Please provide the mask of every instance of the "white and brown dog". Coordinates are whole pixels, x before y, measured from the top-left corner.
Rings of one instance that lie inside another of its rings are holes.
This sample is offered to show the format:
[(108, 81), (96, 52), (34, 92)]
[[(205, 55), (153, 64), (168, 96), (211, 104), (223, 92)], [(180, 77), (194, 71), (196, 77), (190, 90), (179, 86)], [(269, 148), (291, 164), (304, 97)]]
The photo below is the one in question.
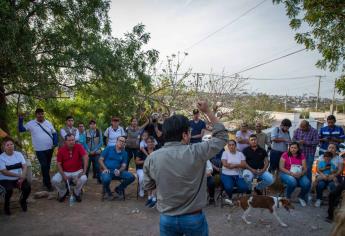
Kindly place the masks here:
[(281, 197), (264, 196), (260, 195), (254, 195), (252, 196), (243, 196), (239, 197), (238, 202), (239, 205), (244, 211), (242, 218), (247, 224), (251, 224), (251, 222), (247, 220), (246, 216), (247, 217), (251, 209), (254, 208), (268, 209), (275, 217), (278, 221), (282, 227), (287, 227), (287, 224), (283, 223), (282, 221), (279, 217), (276, 212), (276, 209), (282, 207), (288, 211), (295, 208), (293, 206), (288, 199)]

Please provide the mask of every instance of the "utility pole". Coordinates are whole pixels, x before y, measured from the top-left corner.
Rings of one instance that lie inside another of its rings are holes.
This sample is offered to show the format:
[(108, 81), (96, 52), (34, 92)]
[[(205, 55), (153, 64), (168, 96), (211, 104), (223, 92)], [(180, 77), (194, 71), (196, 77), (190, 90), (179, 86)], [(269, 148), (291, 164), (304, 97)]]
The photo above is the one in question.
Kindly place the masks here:
[(196, 73), (196, 85), (195, 92), (198, 93), (199, 83), (199, 73)]
[(286, 94), (284, 103), (285, 113), (287, 110), (287, 92)]
[(321, 75), (315, 77), (318, 77), (318, 85), (317, 96), (316, 105), (315, 108), (317, 112), (318, 110), (319, 101), (320, 95), (320, 90), (321, 78), (324, 76), (319, 76)]
[(335, 100), (336, 87), (336, 84), (337, 80), (335, 79), (334, 87), (333, 94), (332, 102), (331, 109), (331, 113), (333, 116), (334, 112)]

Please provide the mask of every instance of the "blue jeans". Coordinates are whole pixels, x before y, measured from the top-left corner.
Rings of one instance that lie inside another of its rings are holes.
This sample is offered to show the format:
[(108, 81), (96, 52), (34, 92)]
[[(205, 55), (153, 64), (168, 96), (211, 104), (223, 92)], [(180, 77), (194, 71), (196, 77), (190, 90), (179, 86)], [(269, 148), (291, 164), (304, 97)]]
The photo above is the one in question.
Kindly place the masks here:
[(112, 195), (111, 193), (110, 186), (111, 180), (122, 180), (119, 186), (116, 187), (118, 190), (123, 191), (128, 185), (132, 183), (135, 179), (134, 175), (129, 172), (125, 171), (121, 171), (120, 176), (115, 176), (115, 175), (111, 169), (110, 172), (111, 173), (102, 173), (101, 176), (101, 180), (104, 188), (107, 194), (111, 196)]
[(49, 149), (49, 150), (40, 151), (36, 151), (36, 155), (41, 167), (41, 172), (43, 179), (43, 183), (47, 188), (51, 188), (52, 187), (50, 177), (50, 171), (53, 149)]
[(243, 171), (243, 175), (244, 179), (247, 183), (248, 184), (250, 189), (252, 189), (252, 181), (254, 177), (258, 179), (259, 183), (254, 187), (258, 190), (263, 190), (274, 183), (274, 178), (272, 174), (267, 171), (266, 171), (260, 175), (255, 175), (250, 171), (247, 169)]
[(198, 214), (194, 214), (175, 216), (171, 216), (160, 214), (160, 236), (208, 236), (208, 225), (204, 213), (200, 213)]
[(210, 198), (214, 198), (215, 192), (215, 181), (213, 176), (211, 175), (212, 176), (208, 176), (207, 179), (207, 185), (209, 196)]
[(309, 192), (311, 185), (311, 184), (306, 175), (303, 176), (298, 179), (292, 176), (281, 172), (280, 175), (281, 180), (286, 186), (286, 197), (290, 199), (292, 194), (296, 187), (301, 187), (301, 191), (299, 195), (299, 197), (307, 201), (306, 197), (308, 192)]
[(317, 197), (317, 199), (322, 200), (323, 192), (323, 190), (327, 188), (328, 187), (330, 192), (334, 191), (336, 187), (334, 181), (331, 181), (319, 180), (316, 187)]
[(135, 160), (135, 159), (138, 155), (139, 150), (137, 149), (130, 148), (126, 147), (126, 149), (125, 149), (128, 155), (127, 161), (126, 165), (127, 163), (126, 169), (128, 172), (129, 164), (132, 158)]
[(307, 171), (306, 175), (310, 182), (312, 182), (312, 169), (314, 161), (314, 155), (310, 155), (306, 157)]
[(243, 193), (249, 191), (249, 187), (248, 185), (243, 178), (237, 175), (228, 175), (222, 174), (221, 176), (221, 180), (223, 184), (225, 190), (230, 199), (232, 198), (232, 195), (234, 186), (236, 186), (238, 188), (238, 192), (241, 193)]
[(87, 169), (86, 174), (88, 176), (90, 168), (92, 163), (93, 178), (98, 178), (96, 179), (100, 180), (99, 166), (98, 162), (100, 155), (89, 155), (89, 160)]
[(279, 169), (279, 165), (280, 159), (283, 153), (283, 152), (275, 150), (272, 149), (270, 152), (270, 165), (269, 170), (271, 173), (274, 172), (274, 171)]

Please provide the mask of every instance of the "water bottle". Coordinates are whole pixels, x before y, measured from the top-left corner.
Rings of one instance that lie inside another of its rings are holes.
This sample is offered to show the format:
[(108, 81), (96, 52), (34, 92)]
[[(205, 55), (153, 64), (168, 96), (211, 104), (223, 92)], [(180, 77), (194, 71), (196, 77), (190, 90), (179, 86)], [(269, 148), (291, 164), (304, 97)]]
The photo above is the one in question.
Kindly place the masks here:
[(74, 198), (73, 194), (71, 194), (69, 200), (69, 205), (72, 206), (74, 205), (75, 201), (75, 196)]

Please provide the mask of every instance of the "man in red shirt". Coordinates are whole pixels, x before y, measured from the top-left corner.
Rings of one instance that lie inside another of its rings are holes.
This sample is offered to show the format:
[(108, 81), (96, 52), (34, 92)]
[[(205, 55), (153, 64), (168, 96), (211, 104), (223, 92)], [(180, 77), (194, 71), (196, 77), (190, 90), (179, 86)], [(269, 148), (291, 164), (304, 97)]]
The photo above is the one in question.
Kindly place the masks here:
[(63, 202), (68, 194), (68, 190), (66, 188), (66, 183), (67, 181), (76, 183), (76, 186), (74, 190), (74, 194), (77, 201), (81, 203), (81, 198), (80, 193), (83, 186), (87, 181), (86, 171), (88, 164), (88, 155), (84, 149), (81, 144), (75, 144), (75, 136), (72, 134), (67, 134), (65, 137), (65, 142), (64, 146), (60, 147), (57, 154), (57, 161), (58, 173), (56, 173), (52, 179), (53, 186), (57, 189), (59, 195), (58, 201)]

